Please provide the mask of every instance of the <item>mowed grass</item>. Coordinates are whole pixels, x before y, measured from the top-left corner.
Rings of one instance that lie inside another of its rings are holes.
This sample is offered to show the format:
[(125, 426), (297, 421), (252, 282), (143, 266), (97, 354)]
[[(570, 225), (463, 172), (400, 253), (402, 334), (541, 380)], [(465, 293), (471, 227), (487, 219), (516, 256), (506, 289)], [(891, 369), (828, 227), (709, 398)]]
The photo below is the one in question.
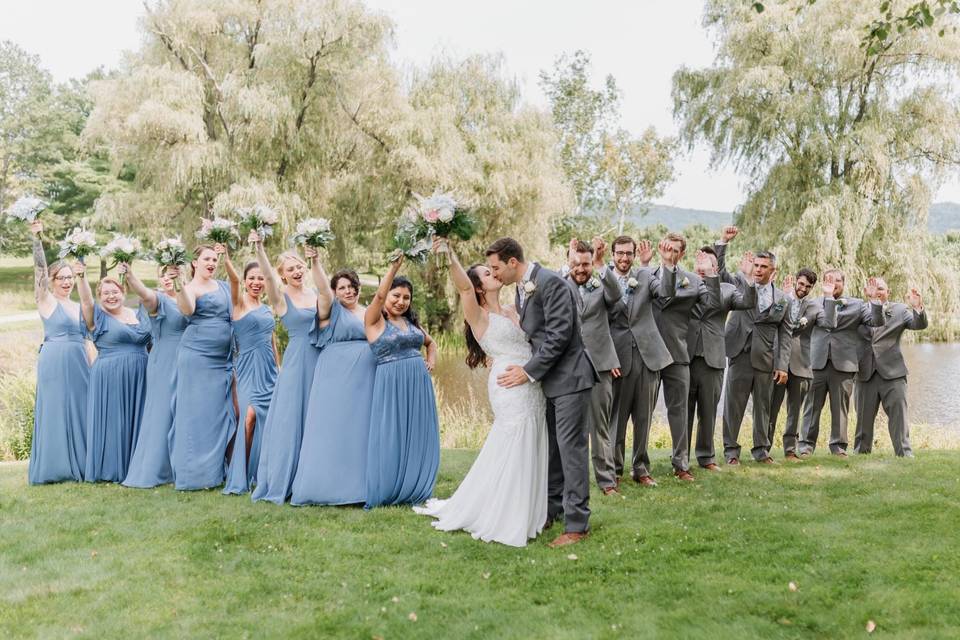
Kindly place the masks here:
[[(670, 637), (862, 637), (872, 619), (879, 637), (956, 638), (960, 633), (960, 553), (960, 453), (924, 451), (913, 461), (880, 456), (837, 459), (819, 453), (805, 464), (762, 467), (752, 464), (715, 474), (700, 473), (690, 486), (668, 478), (668, 460), (661, 454), (654, 463), (662, 484), (653, 490), (625, 485), (623, 498), (592, 496), (593, 533), (587, 542), (558, 551), (546, 547), (555, 529), (522, 550), (478, 542), (465, 533), (440, 533), (407, 508), (297, 508), (251, 503), (247, 497), (222, 497), (218, 492), (176, 493), (171, 489), (133, 490), (111, 485), (26, 486), (26, 464), (0, 464), (0, 637), (70, 637), (589, 638)], [(448, 496), (465, 473), (475, 453), (445, 449), (437, 495)]]

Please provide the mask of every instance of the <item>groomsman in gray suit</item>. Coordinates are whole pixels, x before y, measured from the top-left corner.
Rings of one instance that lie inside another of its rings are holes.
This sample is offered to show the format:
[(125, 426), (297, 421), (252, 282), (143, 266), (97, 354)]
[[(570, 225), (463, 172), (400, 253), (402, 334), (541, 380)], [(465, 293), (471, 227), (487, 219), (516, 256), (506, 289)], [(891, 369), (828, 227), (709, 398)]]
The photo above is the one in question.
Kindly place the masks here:
[(569, 255), (569, 270), (566, 276), (576, 289), (582, 336), (585, 347), (593, 362), (600, 379), (591, 390), (589, 415), (592, 460), (596, 481), (605, 495), (618, 494), (614, 454), (616, 430), (611, 428), (610, 418), (613, 401), (613, 380), (622, 376), (610, 329), (610, 315), (621, 298), (621, 291), (612, 270), (604, 264), (605, 245), (602, 239), (594, 237), (593, 246), (578, 240), (572, 240)]
[(907, 370), (900, 347), (901, 338), (905, 330), (924, 330), (928, 325), (928, 319), (924, 309), (921, 294), (915, 289), (911, 289), (907, 299), (908, 304), (888, 303), (888, 289), (884, 279), (877, 278), (877, 295), (883, 306), (884, 325), (880, 327), (872, 328), (861, 326), (859, 331), (862, 339), (857, 386), (855, 400), (858, 416), (854, 448), (855, 453), (870, 453), (872, 449), (875, 419), (881, 404), (888, 418), (889, 432), (896, 456), (912, 457), (907, 414)]
[(732, 312), (725, 331), (725, 347), (729, 363), (724, 394), (723, 427), (724, 455), (728, 464), (739, 465), (741, 448), (738, 439), (748, 400), (752, 397), (753, 411), (753, 445), (751, 452), (758, 462), (773, 463), (769, 453), (768, 429), (770, 406), (774, 384), (786, 384), (791, 345), (789, 321), (787, 317), (787, 300), (783, 292), (772, 283), (776, 269), (776, 257), (769, 251), (760, 251), (754, 256), (752, 274), (729, 275), (721, 261), (721, 277), (727, 282), (742, 281), (751, 275), (757, 291), (757, 304), (754, 308)]
[(882, 308), (877, 298), (876, 278), (869, 278), (867, 286), (867, 296), (871, 299), (871, 303), (852, 298), (843, 297), (845, 278), (843, 272), (832, 268), (824, 273), (824, 286), (832, 285), (832, 296), (825, 290), (821, 303), (826, 311), (829, 303), (836, 304), (836, 322), (831, 326), (815, 326), (811, 338), (811, 364), (813, 371), (813, 380), (805, 405), (798, 456), (810, 455), (814, 450), (818, 439), (821, 413), (829, 395), (831, 418), (830, 453), (845, 457), (847, 445), (847, 425), (850, 399), (858, 369), (860, 339), (859, 328), (863, 325), (874, 327), (883, 326)]
[(675, 273), (668, 269), (658, 283), (654, 278), (650, 269), (633, 267), (634, 256), (646, 267), (653, 253), (650, 244), (645, 241), (639, 246), (630, 236), (620, 236), (613, 241), (614, 273), (621, 291), (621, 298), (613, 309), (610, 328), (623, 376), (614, 380), (614, 401), (611, 420), (616, 419), (616, 439), (614, 455), (617, 477), (623, 475), (626, 426), (628, 419), (633, 422), (633, 449), (631, 477), (643, 486), (657, 486), (650, 472), (650, 463), (646, 448), (655, 403), (660, 371), (673, 361), (657, 329), (653, 314), (653, 299), (675, 290)]
[[(756, 307), (756, 290), (750, 280), (739, 287), (728, 283), (720, 283), (720, 307), (710, 308), (700, 302), (692, 308), (687, 334), (687, 348), (690, 359), (690, 385), (687, 410), (687, 426), (688, 452), (693, 435), (694, 417), (699, 418), (694, 450), (699, 466), (710, 471), (720, 471), (715, 459), (714, 438), (717, 407), (720, 399), (726, 362), (724, 347), (724, 331), (728, 313), (732, 310), (750, 309)], [(712, 247), (706, 246), (699, 251), (707, 258), (696, 262), (696, 274), (704, 279), (716, 277), (718, 266), (716, 250)], [(747, 270), (752, 270), (752, 255)]]
[[(675, 476), (680, 480), (692, 482), (694, 478), (689, 469), (688, 397), (690, 392), (690, 357), (687, 346), (687, 336), (692, 311), (695, 306), (700, 306), (707, 310), (719, 309), (720, 303), (719, 278), (715, 276), (702, 279), (696, 274), (683, 270), (678, 266), (685, 253), (686, 241), (682, 234), (668, 233), (660, 243), (669, 249), (665, 252), (661, 251), (662, 264), (654, 272), (654, 278), (658, 281), (663, 278), (667, 270), (674, 271), (675, 288), (667, 295), (655, 299), (653, 307), (656, 325), (673, 361), (660, 371), (660, 384), (663, 388), (673, 447), (671, 460)], [(706, 256), (698, 254), (697, 261), (709, 261)]]
[(808, 297), (817, 280), (817, 276), (811, 269), (803, 268), (798, 271), (795, 277), (791, 275), (786, 278), (784, 288), (789, 298), (789, 317), (792, 339), (787, 384), (774, 386), (770, 417), (768, 439), (772, 445), (774, 438), (777, 420), (784, 398), (787, 402), (787, 414), (783, 440), (785, 459), (792, 462), (802, 462), (797, 453), (797, 447), (803, 404), (812, 382), (813, 374), (810, 362), (810, 341), (813, 330), (818, 321), (823, 321), (824, 309), (819, 302)]

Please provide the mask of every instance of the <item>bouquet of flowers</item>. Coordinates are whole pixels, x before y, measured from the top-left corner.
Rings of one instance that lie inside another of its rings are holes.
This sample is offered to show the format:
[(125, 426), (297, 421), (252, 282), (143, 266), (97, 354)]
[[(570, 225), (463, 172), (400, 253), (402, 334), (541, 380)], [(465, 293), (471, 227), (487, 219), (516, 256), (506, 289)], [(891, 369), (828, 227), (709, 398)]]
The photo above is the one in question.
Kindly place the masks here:
[(423, 265), (427, 261), (432, 245), (432, 239), (428, 236), (424, 237), (416, 222), (409, 215), (405, 214), (398, 223), (394, 238), (395, 250), (389, 255), (389, 262), (396, 262), (402, 255)]
[[(187, 249), (180, 236), (163, 239), (158, 242), (151, 256), (161, 268), (172, 267), (181, 267), (187, 264)], [(179, 278), (174, 280), (174, 286), (176, 291), (180, 291), (181, 286)]]
[(29, 224), (35, 221), (40, 212), (47, 208), (49, 204), (41, 199), (28, 195), (24, 195), (14, 202), (7, 210), (8, 220), (11, 222), (17, 220), (25, 222)]
[(257, 204), (252, 207), (243, 208), (238, 210), (242, 226), (249, 231), (256, 231), (261, 238), (264, 239), (272, 235), (272, 226), (276, 224), (279, 220), (279, 216), (277, 212), (269, 206), (261, 204)]
[(411, 218), (415, 221), (423, 236), (457, 237), (462, 240), (469, 240), (474, 234), (476, 230), (476, 221), (467, 208), (461, 204), (449, 193), (436, 190), (430, 197), (424, 197), (414, 193), (417, 204), (413, 209)]
[[(305, 245), (316, 249), (325, 247), (335, 239), (329, 220), (325, 218), (308, 218), (298, 223), (296, 227), (296, 232), (291, 238), (291, 242), (295, 245)], [(310, 266), (312, 266), (312, 260), (308, 260)]]
[(58, 252), (58, 258), (62, 260), (69, 255), (77, 259), (80, 263), (84, 263), (85, 257), (96, 252), (96, 239), (94, 233), (76, 226), (73, 230), (68, 233), (64, 239), (58, 242), (60, 248)]
[(197, 238), (203, 241), (216, 244), (233, 245), (239, 238), (236, 223), (228, 219), (216, 217), (213, 220), (202, 218), (201, 228), (197, 233)]
[[(101, 252), (103, 258), (111, 259), (114, 263), (107, 268), (111, 269), (121, 263), (131, 264), (138, 256), (141, 250), (141, 244), (139, 240), (130, 237), (114, 234), (114, 238), (105, 246)], [(119, 278), (121, 285), (124, 283), (124, 274), (120, 274)]]

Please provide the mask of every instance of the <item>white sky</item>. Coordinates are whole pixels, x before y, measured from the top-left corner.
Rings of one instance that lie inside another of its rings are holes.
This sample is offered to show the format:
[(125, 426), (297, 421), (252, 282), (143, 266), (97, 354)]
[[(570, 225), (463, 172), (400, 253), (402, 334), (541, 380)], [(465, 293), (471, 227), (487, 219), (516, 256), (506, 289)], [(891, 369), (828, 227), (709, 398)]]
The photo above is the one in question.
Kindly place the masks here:
[[(670, 96), (671, 76), (680, 65), (709, 66), (713, 56), (712, 45), (700, 25), (701, 0), (486, 0), (481, 2), (458, 0), (366, 0), (367, 5), (392, 17), (396, 25), (396, 60), (402, 64), (425, 64), (440, 51), (458, 57), (477, 52), (503, 52), (509, 72), (515, 74), (527, 100), (544, 106), (545, 100), (537, 84), (539, 70), (550, 68), (558, 55), (580, 49), (590, 52), (598, 84), (606, 74), (613, 74), (623, 94), (621, 110), (625, 127), (637, 134), (651, 124), (662, 134), (676, 132)], [(123, 51), (137, 49), (140, 39), (136, 21), (143, 12), (141, 0), (3, 0), (0, 4), (0, 39), (9, 39), (38, 56), (58, 81), (81, 76), (99, 66), (117, 67)], [(709, 153), (703, 148), (677, 159), (678, 177), (658, 203), (728, 212), (743, 202), (744, 181), (729, 169), (711, 170), (708, 166)], [(960, 180), (942, 187), (934, 201), (960, 201)]]

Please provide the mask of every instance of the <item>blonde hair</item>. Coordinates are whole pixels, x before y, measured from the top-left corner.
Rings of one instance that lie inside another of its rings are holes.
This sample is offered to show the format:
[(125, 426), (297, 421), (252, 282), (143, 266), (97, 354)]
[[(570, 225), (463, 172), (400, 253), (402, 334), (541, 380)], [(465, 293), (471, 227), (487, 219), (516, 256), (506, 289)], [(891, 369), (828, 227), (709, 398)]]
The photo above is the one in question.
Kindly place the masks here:
[(293, 260), (306, 267), (306, 262), (294, 251), (286, 251), (278, 255), (275, 264), (275, 268), (282, 282), (287, 283), (283, 273), (283, 265), (288, 260)]
[[(194, 262), (199, 259), (203, 252), (207, 250), (217, 253), (212, 244), (199, 244), (194, 250), (194, 255), (193, 259), (190, 264), (191, 270), (191, 278), (195, 277), (196, 269)], [(219, 261), (219, 254), (218, 259)]]
[(119, 280), (111, 276), (106, 276), (99, 280), (96, 289), (96, 293), (99, 298), (101, 294), (104, 284), (113, 284), (118, 287), (123, 294), (126, 294), (126, 289), (125, 285), (121, 284)]
[(48, 266), (47, 273), (49, 280), (55, 278), (59, 272), (65, 268), (70, 270), (72, 274), (73, 272), (72, 266), (65, 261), (61, 260), (57, 260)]

